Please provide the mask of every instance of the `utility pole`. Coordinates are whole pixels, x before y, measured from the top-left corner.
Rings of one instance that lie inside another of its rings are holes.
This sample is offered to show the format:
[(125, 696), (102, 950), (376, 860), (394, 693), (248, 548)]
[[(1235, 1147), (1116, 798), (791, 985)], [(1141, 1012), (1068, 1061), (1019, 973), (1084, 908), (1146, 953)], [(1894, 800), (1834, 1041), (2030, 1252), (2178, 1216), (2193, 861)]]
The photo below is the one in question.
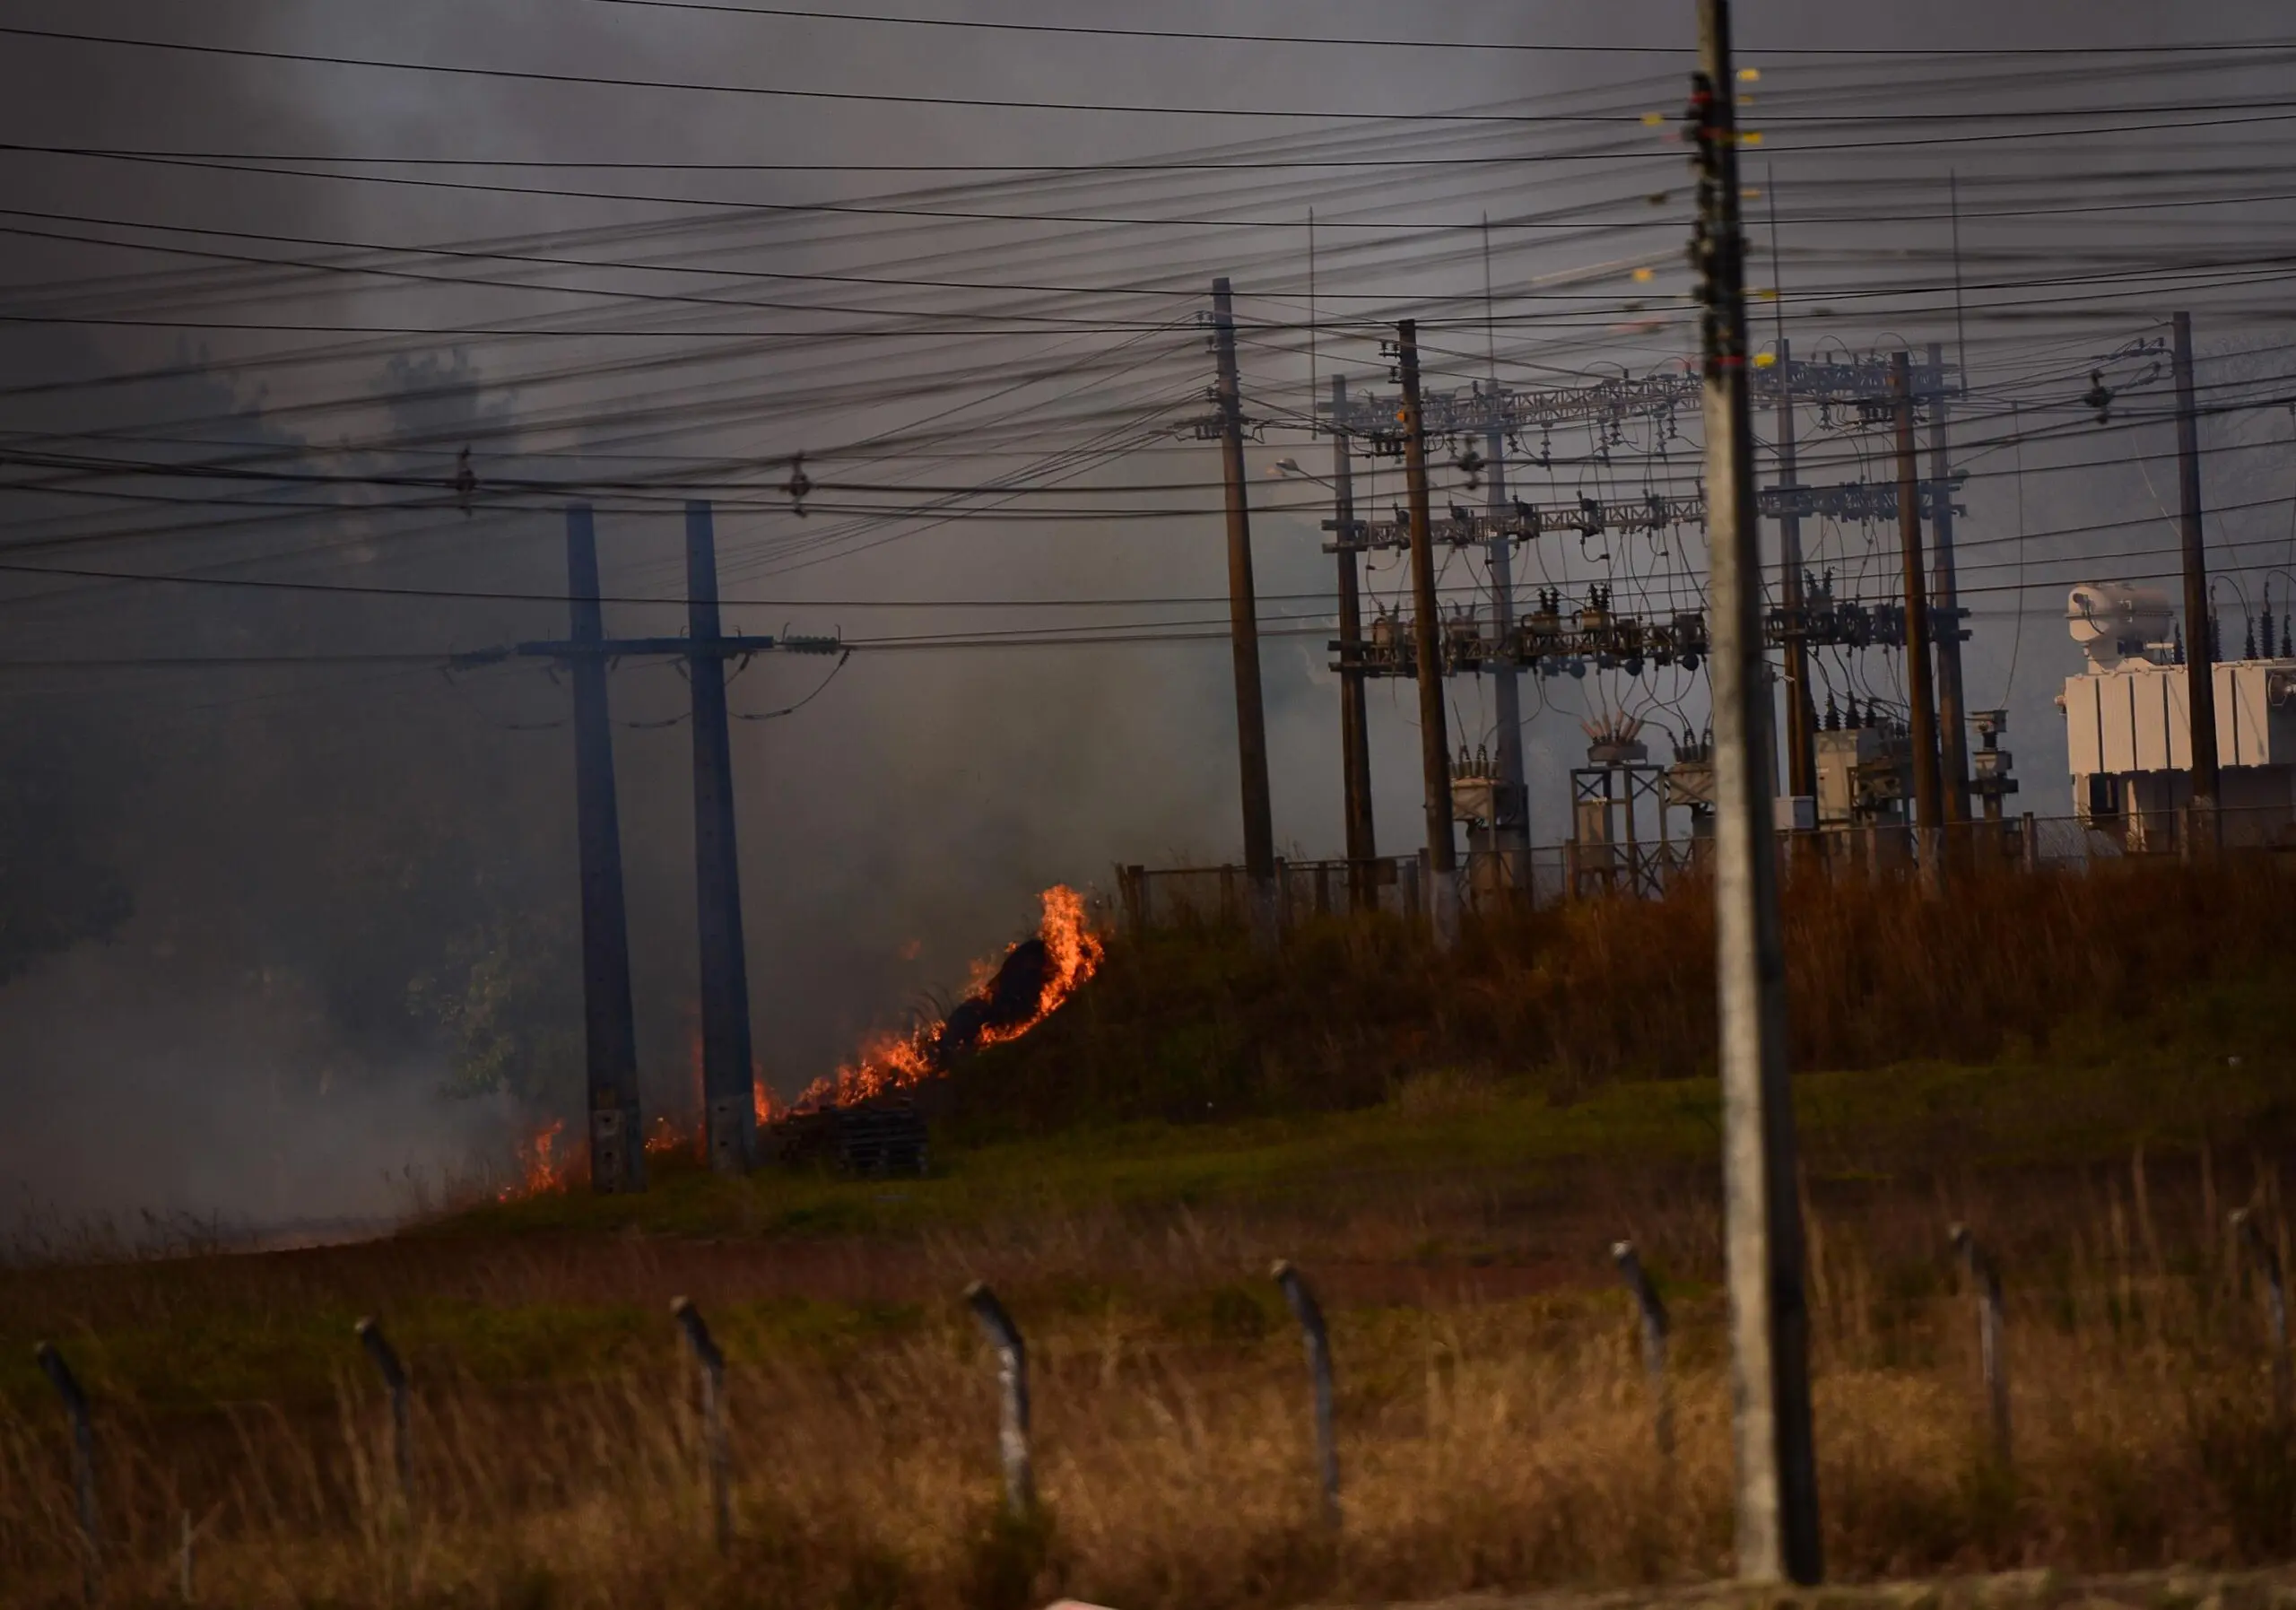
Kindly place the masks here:
[[(1340, 672), (1345, 840), (1352, 907), (1368, 910), (1377, 901), (1369, 865), (1377, 856), (1371, 795), (1364, 675), (1360, 666), (1344, 663)], [(1333, 483), (1337, 544), (1339, 635), (1342, 641), (1354, 647), (1362, 642), (1357, 550), (1352, 545), (1354, 515), (1350, 437), (1346, 420), (1347, 384), (1344, 376), (1333, 376), (1331, 390), (1335, 454)]]
[(1231, 632), (1250, 928), (1255, 945), (1272, 948), (1277, 938), (1277, 909), (1272, 812), (1242, 431), (1242, 417), (1230, 280), (1222, 275), (1213, 281), (1214, 341), (1217, 358), (1216, 396), (1222, 449)]
[[(643, 1188), (645, 1183), (628, 932), (605, 663), (603, 654), (588, 653), (570, 661), (573, 701), (590, 1175), (594, 1192), (610, 1195)], [(593, 511), (588, 505), (569, 507), (566, 524), (571, 643), (589, 647), (604, 640)]]
[(1700, 281), (1703, 366), (1702, 388), (1714, 619), (1710, 678), (1715, 730), (1715, 900), (1727, 1263), (1731, 1317), (1738, 1571), (1746, 1581), (1816, 1584), (1822, 1572), (1808, 1371), (1808, 1318), (1787, 1047), (1786, 992), (1776, 846), (1772, 828), (1771, 702), (1761, 625), (1760, 548), (1752, 474), (1743, 228), (1727, 0), (1699, 0), (1700, 70), (1694, 75), (1689, 133), (1699, 184), (1699, 220), (1692, 256)]
[(2172, 362), (2176, 396), (2184, 596), (2187, 706), (2190, 727), (2191, 825), (2196, 842), (2213, 850), (2218, 841), (2219, 775), (2213, 680), (2213, 638), (2207, 587), (2190, 314), (2178, 311), (2173, 318)]
[(722, 1173), (746, 1174), (754, 1162), (756, 1135), (751, 1023), (740, 892), (727, 708), (711, 504), (697, 500), (685, 505), (691, 700), (696, 863), (706, 1153), (712, 1168)]
[[(1530, 880), (1526, 780), (1523, 742), (1518, 668), (1504, 661), (1493, 670), (1498, 762), (1501, 796), (1494, 802), (1492, 840), (1499, 850), (1505, 888), (1515, 897), (1527, 894)], [(1495, 529), (1487, 553), (1493, 596), (1496, 640), (1504, 645), (1511, 640), (1515, 622), (1512, 596), (1512, 536)], [(1501, 518), (1509, 512), (1504, 461), (1505, 433), (1497, 417), (1498, 396), (1494, 371), (1492, 406), (1493, 415), (1485, 437), (1490, 512)]]
[(1796, 414), (1792, 388), (1790, 346), (1782, 333), (1782, 298), (1777, 364), (1779, 379), (1777, 418), (1779, 489), (1784, 493), (1779, 514), (1780, 597), (1788, 621), (1785, 648), (1787, 719), (1787, 792), (1795, 796), (1815, 796), (1814, 710), (1809, 686), (1808, 657), (1801, 613), (1806, 605), (1798, 506), (1795, 494), (1798, 489)]
[(1948, 411), (1943, 344), (1934, 342), (1929, 344), (1929, 363), (1939, 382), (1931, 400), (1931, 478), (1936, 487), (1931, 521), (1935, 552), (1932, 556), (1931, 619), (1938, 627), (1930, 635), (1935, 642), (1938, 724), (1943, 767), (1944, 821), (1950, 825), (1966, 822), (1970, 817), (1970, 770), (1963, 691), (1947, 423)]
[(1920, 878), (1930, 893), (1942, 892), (1942, 796), (1935, 698), (1929, 654), (1929, 611), (1922, 554), (1921, 492), (1915, 443), (1915, 405), (1909, 354), (1901, 351), (1892, 355), (1892, 382), (1897, 453), (1899, 518), (1903, 568), (1906, 673)]
[(1444, 664), (1431, 544), (1431, 525), (1415, 321), (1405, 320), (1398, 326), (1398, 373), (1402, 392), (1414, 613), (1414, 645), (1421, 721), (1429, 870), (1426, 904), (1435, 946), (1447, 951), (1457, 942), (1459, 918), (1448, 744), (1444, 702)]

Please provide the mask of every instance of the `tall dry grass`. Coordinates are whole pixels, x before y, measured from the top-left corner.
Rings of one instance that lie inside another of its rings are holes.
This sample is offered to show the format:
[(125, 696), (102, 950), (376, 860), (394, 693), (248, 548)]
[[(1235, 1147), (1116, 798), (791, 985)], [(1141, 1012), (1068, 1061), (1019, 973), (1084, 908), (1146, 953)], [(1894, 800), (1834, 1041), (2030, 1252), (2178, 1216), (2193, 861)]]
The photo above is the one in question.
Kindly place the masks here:
[[(983, 1057), (957, 1079), (964, 1122), (1039, 1129), (1102, 1118), (1168, 1118), (1376, 1104), (1411, 1073), (1444, 1062), (1538, 1073), (1565, 1083), (1711, 1072), (1715, 1048), (1713, 926), (1709, 885), (1687, 879), (1663, 900), (1596, 899), (1471, 920), (1460, 951), (1442, 956), (1395, 918), (1308, 921), (1273, 956), (1254, 955), (1240, 936), (1187, 932), (1118, 944), (1095, 985), (1027, 1040)], [(2282, 856), (2257, 853), (2209, 867), (2134, 862), (2079, 874), (1967, 868), (1947, 900), (1927, 899), (1911, 880), (1790, 876), (1783, 898), (1793, 1052), (1796, 1066), (1853, 1069), (1925, 1057), (1986, 1058), (2016, 1040), (2043, 1046), (2066, 1024), (2133, 1020), (2208, 980), (2281, 967), (2296, 944), (2296, 885)]]
[[(415, 1507), (404, 1512), (390, 1479), (378, 1393), (347, 1371), (329, 1405), (230, 1404), (190, 1412), (110, 1405), (100, 1427), (109, 1602), (156, 1605), (174, 1596), (181, 1518), (192, 1516), (202, 1602), (249, 1606), (1013, 1606), (1065, 1592), (1116, 1606), (1203, 1610), (1565, 1584), (1644, 1584), (1715, 1575), (1728, 1567), (1727, 1425), (1719, 1306), (1707, 1284), (1676, 1287), (1675, 1460), (1661, 1460), (1626, 1300), (1605, 1290), (1417, 1307), (1335, 1304), (1346, 1524), (1335, 1539), (1318, 1527), (1298, 1342), (1236, 1238), (1174, 1223), (1133, 1255), (1193, 1271), (1182, 1322), (1136, 1305), (1079, 1298), (1054, 1235), (1035, 1244), (1045, 1281), (1005, 1254), (1011, 1305), (1033, 1338), (1042, 1526), (998, 1523), (993, 1370), (952, 1300), (918, 1334), (838, 1354), (739, 1359), (731, 1387), (738, 1542), (726, 1558), (712, 1549), (691, 1396), (665, 1314), (659, 1365), (520, 1390), (485, 1386), (433, 1364), (419, 1385)], [(2005, 1223), (2013, 1204), (1983, 1193), (1813, 1212), (1812, 1288), (1827, 1555), (1837, 1578), (2037, 1565), (2097, 1570), (2280, 1561), (2296, 1550), (2296, 1440), (2274, 1412), (2259, 1308), (2200, 1182), (2135, 1162)], [(60, 1419), (30, 1400), (0, 1413), (0, 1580), (10, 1606), (74, 1603), (81, 1568)], [(1990, 1452), (1969, 1309), (1942, 1250), (1945, 1211), (1966, 1211), (2002, 1249), (2010, 1286), (2015, 1451), (2005, 1467)], [(1710, 1204), (1683, 1199), (1638, 1228), (1663, 1266), (1709, 1277)], [(2257, 1184), (2282, 1245), (2287, 1231), (2266, 1173)]]

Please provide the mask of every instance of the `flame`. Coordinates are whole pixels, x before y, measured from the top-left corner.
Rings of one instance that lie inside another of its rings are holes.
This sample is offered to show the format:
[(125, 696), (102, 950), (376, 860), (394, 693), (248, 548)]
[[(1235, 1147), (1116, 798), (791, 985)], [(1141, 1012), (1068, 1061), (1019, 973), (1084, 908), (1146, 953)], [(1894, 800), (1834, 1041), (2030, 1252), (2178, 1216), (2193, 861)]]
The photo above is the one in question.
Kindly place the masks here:
[[(902, 1032), (883, 1032), (867, 1041), (854, 1062), (815, 1082), (793, 1104), (782, 1104), (760, 1075), (752, 1078), (755, 1120), (762, 1127), (799, 1113), (856, 1104), (888, 1092), (909, 1088), (945, 1073), (939, 1049), (946, 1020), (936, 1019)], [(1047, 953), (1046, 974), (1032, 1011), (1020, 1023), (982, 1028), (976, 1043), (982, 1047), (1010, 1042), (1030, 1032), (1068, 1000), (1100, 969), (1106, 944), (1093, 927), (1083, 894), (1065, 885), (1054, 885), (1041, 894), (1042, 917), (1037, 935)], [(538, 1129), (517, 1147), (519, 1177), (497, 1193), (503, 1201), (569, 1188), (575, 1178), (575, 1160), (556, 1153), (566, 1122), (558, 1118)], [(665, 1115), (656, 1115), (643, 1141), (647, 1154), (658, 1156), (682, 1150), (699, 1152), (700, 1134)], [(973, 962), (963, 998), (984, 1000), (1014, 944), (997, 955)], [(691, 1068), (699, 1110), (701, 1082), (701, 1043), (698, 1017), (688, 1026)], [(903, 947), (904, 957), (913, 953), (914, 941)]]
[(517, 1153), (521, 1178), (501, 1188), (498, 1198), (506, 1201), (546, 1193), (563, 1191), (571, 1183), (572, 1167), (571, 1159), (553, 1156), (556, 1144), (565, 1127), (564, 1118), (552, 1120), (517, 1145)]
[[(1105, 953), (1105, 942), (1092, 927), (1083, 894), (1065, 885), (1054, 885), (1041, 895), (1042, 917), (1037, 936), (1047, 950), (1046, 976), (1032, 1013), (1022, 1023), (984, 1029), (977, 1043), (983, 1047), (1018, 1040), (1041, 1023), (1098, 970)], [(909, 1088), (944, 1072), (937, 1053), (945, 1020), (935, 1020), (902, 1033), (883, 1033), (865, 1044), (857, 1060), (815, 1082), (798, 1099), (791, 1110), (801, 1112), (855, 1104), (892, 1091)], [(998, 956), (974, 962), (967, 987), (966, 999), (983, 998), (1013, 946)]]

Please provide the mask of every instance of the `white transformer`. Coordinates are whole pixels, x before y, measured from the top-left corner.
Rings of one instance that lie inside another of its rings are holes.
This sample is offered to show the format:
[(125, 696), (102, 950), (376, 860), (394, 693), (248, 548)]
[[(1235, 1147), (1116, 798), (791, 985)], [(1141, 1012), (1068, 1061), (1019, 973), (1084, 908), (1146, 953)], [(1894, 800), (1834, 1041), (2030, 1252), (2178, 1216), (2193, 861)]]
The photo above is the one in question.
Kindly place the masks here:
[[(2171, 637), (2173, 616), (2166, 599), (2155, 590), (2109, 582), (2074, 587), (2068, 599), (2068, 627), (2090, 660), (2084, 674), (2069, 677), (2057, 702), (2065, 714), (2075, 813), (2091, 826), (2122, 832), (2132, 849), (2172, 838), (2171, 818), (2190, 800), (2190, 723), (2187, 693), (2188, 672)], [(2296, 658), (2284, 656), (2221, 661), (2213, 667), (2220, 794), (2227, 836), (2266, 841), (2282, 838), (2296, 820)]]

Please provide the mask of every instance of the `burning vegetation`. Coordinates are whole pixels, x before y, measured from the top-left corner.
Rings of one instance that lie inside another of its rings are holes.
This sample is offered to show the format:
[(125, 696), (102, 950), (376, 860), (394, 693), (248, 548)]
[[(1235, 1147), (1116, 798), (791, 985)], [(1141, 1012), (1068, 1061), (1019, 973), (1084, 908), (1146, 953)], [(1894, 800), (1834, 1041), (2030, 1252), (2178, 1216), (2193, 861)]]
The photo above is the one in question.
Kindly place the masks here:
[(1014, 944), (996, 962), (977, 962), (965, 996), (943, 1019), (917, 1026), (906, 1034), (883, 1036), (867, 1046), (857, 1061), (813, 1083), (795, 1104), (797, 1112), (849, 1106), (943, 1075), (957, 1062), (976, 1050), (1018, 1039), (1044, 1021), (1098, 971), (1105, 944), (1093, 930), (1081, 893), (1057, 884), (1042, 893), (1042, 918), (1037, 934)]
[[(865, 1103), (946, 1075), (960, 1060), (980, 1049), (1022, 1038), (1060, 1007), (1099, 970), (1106, 950), (1079, 891), (1057, 884), (1042, 892), (1039, 929), (994, 960), (977, 961), (964, 994), (944, 1016), (869, 1041), (855, 1061), (813, 1082), (794, 1104), (782, 1104), (761, 1079), (754, 1086), (755, 1120), (761, 1126)], [(568, 1188), (578, 1180), (576, 1159), (557, 1150), (566, 1124), (559, 1118), (539, 1129), (517, 1147), (518, 1177), (498, 1192), (503, 1201)], [(697, 1135), (658, 1115), (646, 1136), (645, 1149), (653, 1157), (698, 1149)], [(700, 1052), (697, 1030), (694, 1054), (698, 1087)]]

